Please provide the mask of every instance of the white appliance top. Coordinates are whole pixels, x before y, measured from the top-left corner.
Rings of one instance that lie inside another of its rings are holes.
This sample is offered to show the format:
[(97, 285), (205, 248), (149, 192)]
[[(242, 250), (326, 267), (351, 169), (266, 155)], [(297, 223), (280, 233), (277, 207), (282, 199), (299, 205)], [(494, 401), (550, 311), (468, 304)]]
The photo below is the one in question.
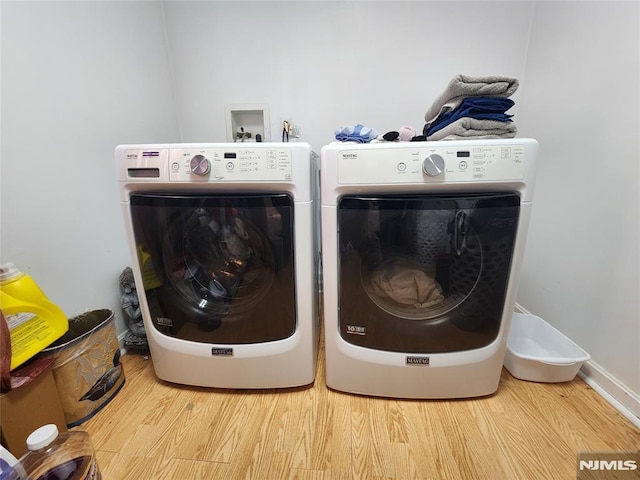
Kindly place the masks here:
[(288, 182), (293, 181), (295, 173), (294, 159), (301, 155), (304, 162), (309, 162), (310, 145), (302, 143), (230, 143), (204, 144), (122, 145), (116, 148), (116, 156), (119, 180), (123, 182), (152, 182), (156, 183), (173, 182), (202, 183), (237, 182)]
[(368, 184), (422, 182), (473, 182), (489, 180), (523, 180), (525, 171), (524, 161), (525, 155), (525, 145), (515, 143), (507, 145), (458, 145), (430, 146), (425, 143), (417, 143), (393, 150), (376, 148), (376, 144), (369, 149), (346, 149), (337, 153), (338, 169), (338, 183), (343, 184)]
[(321, 152), (321, 183), (323, 204), (333, 204), (336, 198), (348, 192), (389, 193), (462, 190), (473, 191), (491, 191), (506, 190), (519, 191), (524, 201), (531, 201), (538, 145), (537, 141), (529, 138), (482, 139), (423, 142), (390, 142), (372, 144), (334, 143), (324, 146)]

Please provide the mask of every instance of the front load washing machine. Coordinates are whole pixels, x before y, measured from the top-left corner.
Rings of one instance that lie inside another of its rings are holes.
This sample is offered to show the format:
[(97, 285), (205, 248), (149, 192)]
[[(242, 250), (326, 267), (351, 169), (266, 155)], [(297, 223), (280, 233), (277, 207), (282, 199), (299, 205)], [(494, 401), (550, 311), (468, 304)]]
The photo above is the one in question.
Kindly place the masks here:
[(497, 391), (504, 357), (508, 330), (515, 299), (531, 206), (537, 143), (534, 139), (476, 140), (366, 144), (333, 143), (321, 150), (321, 208), (326, 364), (326, 383), (335, 390), (369, 395), (404, 398), (458, 398), (488, 395)]
[(160, 379), (175, 383), (218, 388), (277, 388), (307, 385), (314, 382), (319, 332), (317, 296), (317, 273), (318, 246), (314, 233), (314, 179), (316, 174), (310, 146), (305, 143), (213, 143), (205, 144), (122, 145), (116, 148), (115, 155), (121, 202), (141, 311), (155, 372)]

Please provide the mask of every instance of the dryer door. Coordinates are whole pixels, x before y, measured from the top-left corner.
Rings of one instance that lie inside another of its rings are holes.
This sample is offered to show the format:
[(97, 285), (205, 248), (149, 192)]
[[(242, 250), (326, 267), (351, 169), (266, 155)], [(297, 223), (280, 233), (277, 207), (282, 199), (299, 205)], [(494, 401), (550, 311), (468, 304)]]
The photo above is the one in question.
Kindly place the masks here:
[(287, 338), (294, 333), (296, 326), (293, 225), (294, 219), (293, 199), (287, 194), (244, 196), (212, 196), (156, 194), (133, 194), (130, 201), (134, 234), (149, 312), (146, 312), (154, 328), (167, 336), (203, 343), (236, 344), (260, 343)]
[(520, 199), (515, 193), (490, 194), (363, 197), (348, 196), (341, 199), (338, 206), (339, 276), (339, 319), (341, 336), (350, 343), (382, 350), (413, 353), (429, 353), (450, 352), (480, 348), (494, 341), (499, 332), (518, 224)]

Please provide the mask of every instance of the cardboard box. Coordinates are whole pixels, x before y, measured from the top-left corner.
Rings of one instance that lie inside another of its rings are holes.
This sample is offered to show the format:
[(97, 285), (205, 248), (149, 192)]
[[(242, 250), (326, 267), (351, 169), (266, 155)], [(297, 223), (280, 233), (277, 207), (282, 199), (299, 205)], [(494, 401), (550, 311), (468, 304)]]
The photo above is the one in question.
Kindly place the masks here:
[(36, 429), (46, 424), (55, 423), (61, 433), (67, 431), (67, 425), (53, 374), (53, 364), (54, 358), (43, 358), (30, 363), (12, 372), (12, 389), (8, 392), (0, 395), (0, 427), (2, 443), (14, 456), (19, 458), (27, 451), (26, 444), (26, 438)]

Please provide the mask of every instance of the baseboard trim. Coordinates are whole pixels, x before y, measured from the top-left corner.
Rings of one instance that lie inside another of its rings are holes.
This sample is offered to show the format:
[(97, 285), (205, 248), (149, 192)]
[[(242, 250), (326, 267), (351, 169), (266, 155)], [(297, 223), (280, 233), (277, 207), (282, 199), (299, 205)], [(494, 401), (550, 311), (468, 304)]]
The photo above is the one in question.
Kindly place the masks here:
[(129, 329), (127, 329), (119, 334), (117, 337), (120, 349), (122, 354), (126, 354), (126, 349), (124, 346), (124, 340), (126, 336), (129, 331)]
[(624, 416), (640, 429), (640, 397), (596, 363), (590, 360), (584, 364), (578, 374), (591, 388), (598, 393), (609, 403)]
[[(583, 380), (609, 403), (620, 413), (632, 422), (636, 427), (640, 428), (640, 396), (634, 392), (622, 382), (608, 372), (602, 367), (592, 360), (584, 363), (578, 374)], [(519, 313), (532, 314), (520, 305), (516, 303), (514, 310)]]

